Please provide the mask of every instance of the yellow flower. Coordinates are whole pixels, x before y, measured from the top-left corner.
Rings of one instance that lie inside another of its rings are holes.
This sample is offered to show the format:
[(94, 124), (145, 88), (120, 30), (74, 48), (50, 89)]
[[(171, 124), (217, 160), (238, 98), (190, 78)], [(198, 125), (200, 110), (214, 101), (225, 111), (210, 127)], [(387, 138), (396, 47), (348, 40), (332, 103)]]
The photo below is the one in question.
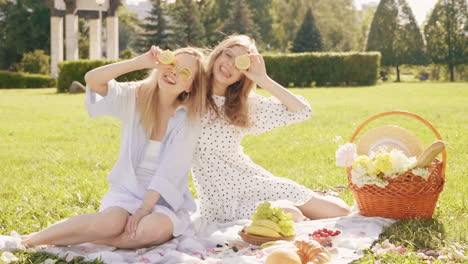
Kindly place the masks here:
[(381, 153), (376, 156), (375, 159), (374, 164), (373, 162), (374, 167), (384, 173), (392, 170), (393, 169), (392, 158), (390, 154), (386, 153)]
[(374, 166), (374, 165), (372, 161), (368, 156), (363, 155), (359, 156), (354, 160), (353, 167), (354, 169), (360, 166), (364, 167), (369, 175), (376, 175), (381, 172)]

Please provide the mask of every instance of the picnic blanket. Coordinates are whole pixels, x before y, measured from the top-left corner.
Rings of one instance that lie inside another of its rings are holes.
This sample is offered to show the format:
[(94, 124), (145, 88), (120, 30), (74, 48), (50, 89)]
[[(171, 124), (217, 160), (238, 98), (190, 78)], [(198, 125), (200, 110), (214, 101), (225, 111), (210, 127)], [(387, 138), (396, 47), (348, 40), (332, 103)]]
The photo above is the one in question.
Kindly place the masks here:
[[(163, 245), (137, 250), (123, 250), (112, 247), (87, 243), (65, 247), (51, 247), (32, 249), (33, 250), (48, 252), (64, 258), (69, 261), (77, 257), (83, 257), (85, 261), (99, 259), (108, 264), (139, 263), (169, 264), (184, 263), (197, 264), (201, 263), (212, 264), (220, 264), (263, 263), (270, 252), (281, 247), (294, 247), (292, 242), (263, 249), (244, 243), (237, 234), (243, 226), (250, 223), (250, 220), (241, 220), (227, 223), (211, 224), (197, 214), (192, 217), (194, 228), (188, 233), (173, 239)], [(349, 216), (327, 219), (300, 222), (295, 225), (296, 239), (308, 239), (308, 234), (318, 229), (338, 229), (342, 232), (333, 242), (333, 246), (330, 250), (333, 264), (348, 263), (363, 256), (363, 249), (370, 247), (382, 231), (383, 227), (391, 225), (394, 220), (377, 217), (364, 217), (356, 213)], [(0, 251), (13, 250), (20, 247), (18, 236), (0, 236)]]

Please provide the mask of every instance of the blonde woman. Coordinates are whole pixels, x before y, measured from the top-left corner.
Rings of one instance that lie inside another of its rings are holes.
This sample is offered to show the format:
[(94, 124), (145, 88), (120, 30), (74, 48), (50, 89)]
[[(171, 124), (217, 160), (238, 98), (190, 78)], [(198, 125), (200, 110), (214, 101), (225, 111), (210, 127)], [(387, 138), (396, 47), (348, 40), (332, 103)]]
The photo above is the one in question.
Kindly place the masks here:
[[(196, 210), (196, 205), (188, 187), (188, 174), (192, 158), (193, 150), (199, 130), (199, 116), (204, 107), (205, 96), (204, 69), (202, 64), (203, 54), (192, 48), (184, 48), (175, 51), (175, 65), (164, 65), (158, 61), (161, 50), (153, 45), (148, 52), (133, 59), (97, 68), (88, 72), (85, 77), (87, 85), (86, 92), (86, 106), (91, 117), (110, 115), (120, 120), (122, 124), (122, 133), (119, 157), (108, 178), (110, 187), (102, 202), (98, 213), (79, 215), (61, 221), (37, 233), (24, 236), (22, 242), (25, 246), (32, 247), (40, 245), (69, 245), (90, 242), (123, 248), (134, 249), (160, 244), (184, 233), (190, 226), (189, 212)], [(133, 83), (119, 83), (113, 79), (128, 72), (148, 68), (154, 69), (147, 79)]]
[[(200, 214), (212, 222), (225, 222), (241, 219), (250, 218), (256, 207), (261, 201), (271, 201), (293, 215), (293, 220), (301, 221), (306, 217), (312, 219), (335, 217), (349, 214), (349, 208), (340, 198), (321, 196), (289, 179), (276, 177), (255, 163), (244, 153), (240, 144), (243, 137), (250, 134), (260, 134), (278, 127), (303, 121), (311, 117), (312, 111), (305, 99), (294, 94), (277, 83), (267, 75), (263, 58), (258, 52), (253, 40), (245, 35), (229, 36), (217, 46), (209, 56), (207, 70), (207, 104), (208, 112), (202, 119), (202, 129), (195, 152), (193, 171), (193, 177), (200, 203)], [(235, 59), (241, 55), (246, 55), (250, 57), (251, 64), (248, 70), (239, 70), (235, 65)], [(252, 93), (255, 84), (271, 93), (272, 97), (268, 98)]]

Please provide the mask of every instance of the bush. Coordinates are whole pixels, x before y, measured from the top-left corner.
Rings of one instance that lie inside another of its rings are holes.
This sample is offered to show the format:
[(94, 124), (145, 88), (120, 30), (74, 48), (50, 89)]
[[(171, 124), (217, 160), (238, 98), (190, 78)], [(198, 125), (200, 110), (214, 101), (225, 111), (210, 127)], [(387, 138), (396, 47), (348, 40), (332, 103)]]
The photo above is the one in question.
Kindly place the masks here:
[(15, 71), (28, 73), (32, 73), (46, 75), (50, 74), (50, 56), (46, 55), (43, 50), (35, 50), (32, 52), (24, 53), (20, 62), (13, 65), (12, 67)]
[(378, 71), (380, 64), (380, 53), (372, 52), (364, 52), (362, 53), (304, 53), (268, 56), (264, 56), (269, 76), (276, 81), (286, 87), (291, 86), (301, 87), (320, 86), (340, 86), (373, 85), (377, 82)]
[(45, 88), (54, 87), (56, 84), (56, 80), (47, 75), (31, 74), (19, 73), (4, 71), (0, 71), (0, 88)]
[[(78, 61), (65, 61), (59, 63), (59, 70), (60, 72), (57, 81), (57, 92), (68, 92), (69, 87), (73, 81), (77, 81), (85, 85), (84, 76), (88, 71), (98, 67), (116, 62), (117, 61), (103, 60), (80, 60)], [(117, 80), (123, 82), (128, 81), (132, 81), (144, 79), (148, 74), (149, 70), (142, 70), (138, 71), (134, 71), (118, 77)]]
[(132, 50), (134, 49), (128, 48), (124, 50), (123, 49), (120, 53), (120, 56), (118, 56), (122, 59), (131, 59), (137, 56), (138, 55), (137, 53)]

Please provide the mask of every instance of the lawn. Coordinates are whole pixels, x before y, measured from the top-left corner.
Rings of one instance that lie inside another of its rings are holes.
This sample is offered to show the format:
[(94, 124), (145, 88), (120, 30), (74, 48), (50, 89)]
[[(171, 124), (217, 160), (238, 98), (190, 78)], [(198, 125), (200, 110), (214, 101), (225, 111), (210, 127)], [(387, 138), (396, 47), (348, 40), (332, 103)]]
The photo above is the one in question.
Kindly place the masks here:
[[(346, 142), (359, 124), (374, 114), (391, 110), (405, 110), (419, 114), (435, 126), (447, 144), (448, 162), (446, 173), (447, 180), (435, 211), (433, 220), (416, 220), (399, 222), (386, 230), (379, 241), (389, 238), (392, 243), (406, 246), (414, 250), (426, 248), (437, 249), (453, 245), (467, 252), (468, 212), (468, 168), (466, 164), (468, 157), (468, 83), (420, 83), (390, 83), (369, 87), (351, 88), (347, 87), (333, 88), (291, 89), (295, 93), (305, 96), (312, 105), (314, 117), (302, 123), (277, 129), (259, 136), (251, 136), (244, 139), (243, 144), (245, 151), (256, 162), (277, 176), (290, 178), (312, 189), (327, 189), (337, 185), (347, 185), (345, 170), (335, 165), (334, 154), (339, 145)], [(90, 119), (84, 107), (84, 95), (55, 94), (55, 89), (0, 90), (0, 187), (0, 234), (6, 235), (15, 230), (21, 233), (33, 232), (61, 219), (78, 214), (95, 212), (108, 185), (105, 180), (118, 155), (120, 136), (120, 123), (109, 117)], [(426, 146), (436, 139), (430, 130), (416, 120), (401, 116), (392, 116), (373, 122), (369, 128), (385, 124), (399, 125), (414, 131)], [(389, 255), (379, 256), (370, 254), (357, 263), (371, 263), (378, 258), (384, 263), (399, 263), (402, 257)], [(45, 256), (27, 255), (21, 257), (22, 263), (36, 262)], [(351, 205), (353, 200), (351, 192), (346, 189), (340, 196)], [(420, 258), (413, 256), (408, 263), (419, 263)], [(267, 94), (259, 89), (260, 94)]]

